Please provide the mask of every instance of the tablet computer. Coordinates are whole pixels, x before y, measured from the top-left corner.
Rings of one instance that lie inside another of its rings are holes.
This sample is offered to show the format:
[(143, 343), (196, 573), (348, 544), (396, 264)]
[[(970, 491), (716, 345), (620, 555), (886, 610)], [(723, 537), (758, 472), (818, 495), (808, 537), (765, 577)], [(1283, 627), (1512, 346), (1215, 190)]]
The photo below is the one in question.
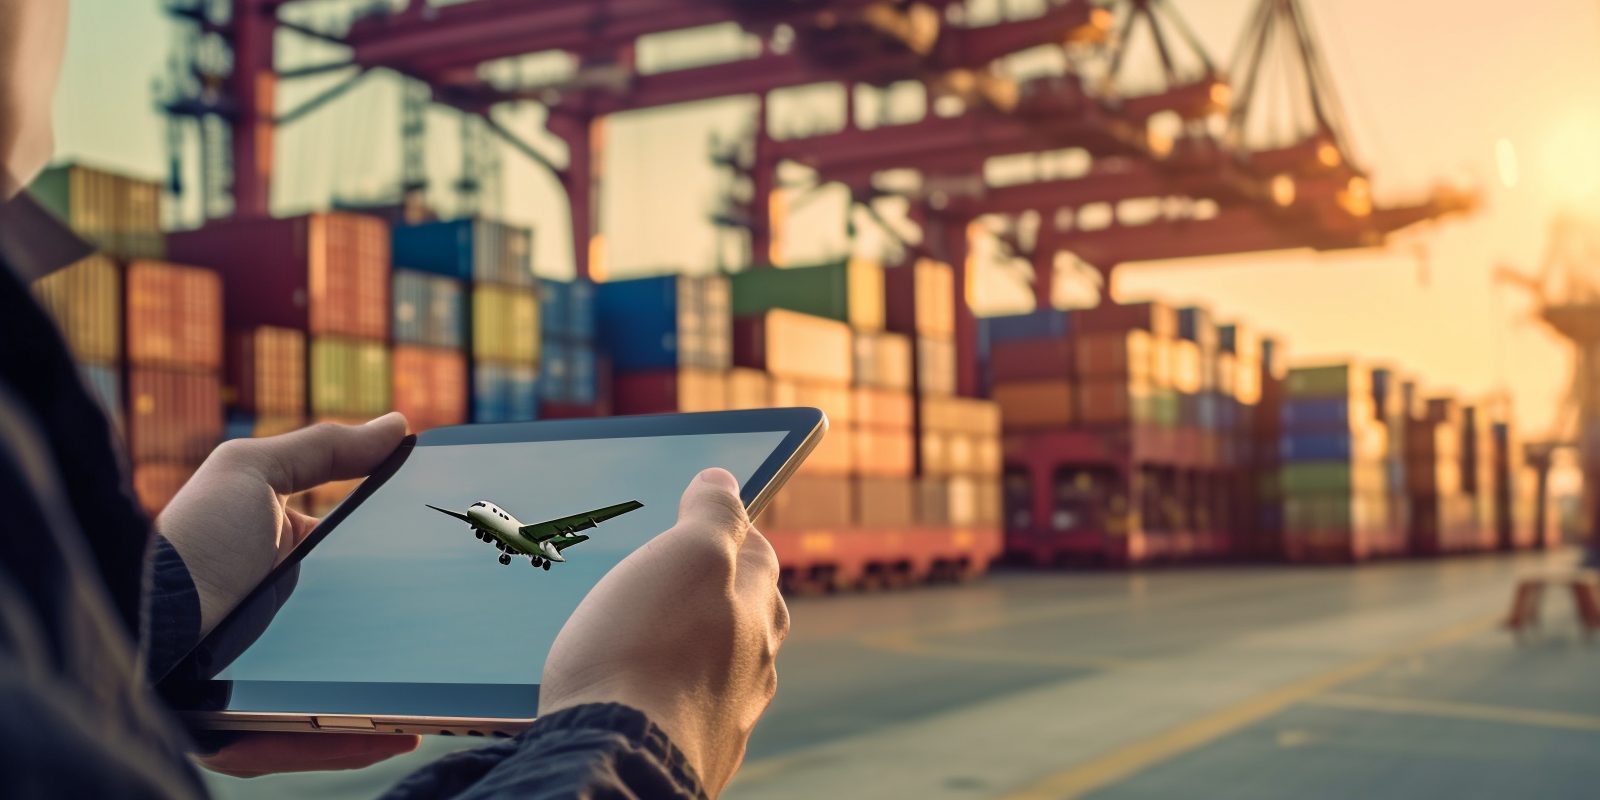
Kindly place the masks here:
[(238, 730), (324, 730), (446, 734), (513, 734), (533, 722), (542, 667), (558, 631), (591, 587), (624, 556), (674, 524), (680, 495), (700, 469), (722, 466), (735, 476), (753, 519), (826, 432), (827, 418), (815, 408), (780, 409), (457, 426), (431, 430), (405, 440), (398, 450), (331, 513), (260, 585), (158, 684), (164, 697), (198, 727)]

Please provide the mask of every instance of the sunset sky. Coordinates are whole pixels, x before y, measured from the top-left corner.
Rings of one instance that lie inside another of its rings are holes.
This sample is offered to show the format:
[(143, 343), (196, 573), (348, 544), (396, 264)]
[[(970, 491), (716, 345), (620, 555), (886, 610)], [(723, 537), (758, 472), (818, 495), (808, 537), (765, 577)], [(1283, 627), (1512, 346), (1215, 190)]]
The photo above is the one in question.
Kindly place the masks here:
[[(1496, 262), (1533, 269), (1542, 255), (1548, 220), (1559, 211), (1600, 205), (1600, 5), (1591, 0), (1555, 0), (1522, 6), (1462, 0), (1308, 0), (1310, 10), (1350, 121), (1358, 157), (1370, 168), (1379, 200), (1418, 194), (1440, 180), (1475, 186), (1486, 196), (1481, 212), (1401, 236), (1385, 250), (1318, 255), (1299, 251), (1131, 266), (1120, 271), (1117, 294), (1209, 302), (1218, 312), (1284, 336), (1293, 360), (1348, 355), (1384, 360), (1420, 374), (1430, 387), (1472, 394), (1510, 388), (1526, 433), (1539, 436), (1550, 425), (1567, 380), (1569, 355), (1531, 320), (1528, 296), (1490, 281)], [(718, 178), (705, 156), (712, 132), (728, 138), (749, 124), (750, 99), (732, 99), (624, 116), (612, 121), (602, 216), (612, 276), (676, 267), (701, 272), (715, 264), (715, 232), (704, 220), (717, 194)], [(151, 84), (166, 62), (170, 27), (153, 1), (73, 0), (69, 54), (57, 109), (58, 155), (153, 176), (166, 172), (165, 125), (153, 109)], [(323, 205), (331, 195), (377, 195), (397, 180), (398, 117), (395, 82), (380, 78), (282, 134), (275, 206), (286, 212)], [(571, 272), (565, 201), (552, 177), (507, 151), (503, 214), (536, 227), (539, 272), (558, 277)], [(841, 254), (849, 249), (839, 197), (825, 194), (790, 221), (789, 254), (795, 261)], [(1254, 0), (1177, 2), (1215, 59), (1226, 64)], [(430, 117), (430, 167), (442, 197), (456, 163), (454, 119), (441, 112)], [(1007, 272), (985, 265), (978, 288), (980, 310), (1025, 309), (1027, 295)], [(812, 99), (798, 98), (775, 112), (798, 121), (827, 115)], [(533, 132), (537, 114), (514, 114), (518, 130)], [(720, 39), (708, 37), (661, 48), (698, 47)], [(325, 3), (297, 13), (328, 16), (334, 9)], [(316, 90), (313, 86), (285, 90), (290, 100)], [(310, 58), (303, 48), (285, 57)]]

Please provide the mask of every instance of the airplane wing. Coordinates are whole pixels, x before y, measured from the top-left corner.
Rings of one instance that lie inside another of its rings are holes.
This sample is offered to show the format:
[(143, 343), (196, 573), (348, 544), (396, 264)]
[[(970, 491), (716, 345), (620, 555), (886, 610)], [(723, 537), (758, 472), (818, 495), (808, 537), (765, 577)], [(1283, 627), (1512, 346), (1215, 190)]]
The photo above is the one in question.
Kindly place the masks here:
[(471, 522), (470, 518), (467, 515), (441, 508), (426, 504), (424, 505), (427, 507), (465, 522)]
[(634, 500), (583, 513), (523, 526), (519, 531), (525, 536), (538, 542), (596, 527), (600, 523), (643, 507), (642, 503)]
[(558, 536), (548, 541), (559, 553), (569, 547), (588, 540), (591, 537), (584, 535), (572, 535), (570, 536)]

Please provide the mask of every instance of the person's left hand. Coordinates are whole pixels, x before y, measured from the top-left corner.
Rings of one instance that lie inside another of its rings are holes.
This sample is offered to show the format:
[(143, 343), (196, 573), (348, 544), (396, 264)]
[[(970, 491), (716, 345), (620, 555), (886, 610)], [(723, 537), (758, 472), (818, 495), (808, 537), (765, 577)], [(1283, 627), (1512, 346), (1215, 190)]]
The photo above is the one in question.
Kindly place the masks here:
[[(406, 421), (397, 411), (358, 426), (319, 424), (281, 436), (228, 441), (216, 449), (156, 520), (156, 528), (180, 554), (196, 587), (201, 607), (201, 637), (210, 632), (320, 521), (286, 506), (289, 495), (329, 482), (366, 476), (394, 451), (405, 435)], [(248, 733), (236, 735), (214, 753), (198, 758), (209, 769), (240, 778), (274, 773), (362, 768), (413, 750), (420, 740), (416, 736), (330, 733)]]
[(395, 450), (405, 435), (406, 420), (396, 411), (361, 425), (318, 424), (280, 436), (231, 440), (217, 447), (156, 520), (156, 528), (179, 553), (199, 593), (202, 637), (208, 634), (320, 521), (286, 506), (289, 495), (332, 481), (365, 477)]

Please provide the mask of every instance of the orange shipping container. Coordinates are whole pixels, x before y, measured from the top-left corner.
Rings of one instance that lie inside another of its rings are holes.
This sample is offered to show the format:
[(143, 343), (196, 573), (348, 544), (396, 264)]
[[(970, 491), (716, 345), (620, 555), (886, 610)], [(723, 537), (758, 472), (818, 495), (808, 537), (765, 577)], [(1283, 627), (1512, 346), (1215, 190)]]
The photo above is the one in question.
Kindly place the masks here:
[(1124, 333), (1085, 333), (1077, 337), (1076, 363), (1079, 375), (1085, 378), (1125, 376), (1140, 381), (1150, 381), (1156, 357), (1153, 338), (1143, 330), (1134, 330)]
[(862, 425), (911, 429), (912, 424), (913, 406), (912, 395), (907, 392), (882, 389), (858, 388), (852, 393), (854, 400), (854, 417), (857, 423)]
[(406, 345), (397, 345), (393, 351), (391, 371), (394, 409), (405, 414), (412, 431), (418, 432), (437, 427), (464, 423), (467, 418), (467, 361), (462, 350)]
[(771, 396), (774, 407), (789, 407), (798, 406), (819, 408), (827, 415), (831, 426), (847, 426), (854, 421), (854, 391), (846, 385), (774, 378), (771, 383)]
[(197, 469), (195, 465), (176, 463), (150, 462), (134, 464), (132, 480), (135, 492), (146, 513), (153, 517), (161, 512)]
[(792, 476), (756, 521), (764, 529), (792, 531), (811, 529), (841, 528), (851, 525), (854, 518), (852, 484), (849, 478), (841, 475), (827, 475), (803, 474)]
[(128, 395), (129, 405), (127, 420), (130, 450), (134, 461), (167, 461), (197, 463), (207, 456), (221, 438), (222, 429), (221, 383), (216, 375), (137, 367), (130, 371)]
[(919, 259), (914, 265), (891, 268), (885, 271), (886, 323), (892, 331), (936, 338), (948, 338), (955, 334), (955, 304), (956, 290), (953, 271), (949, 265), (927, 259)]
[(260, 416), (298, 417), (305, 415), (307, 361), (305, 334), (297, 330), (264, 326), (230, 334), (226, 397), (230, 405)]
[(1197, 343), (1187, 340), (1174, 340), (1167, 343), (1170, 360), (1170, 373), (1166, 382), (1158, 382), (1157, 385), (1168, 386), (1181, 393), (1196, 394), (1206, 388), (1204, 384), (1202, 351)]
[(1074, 390), (1072, 382), (1062, 380), (1038, 380), (1007, 383), (994, 387), (993, 397), (1000, 410), (1003, 423), (1007, 430), (1030, 428), (1055, 428), (1067, 426), (1074, 420), (1072, 411)]
[(868, 426), (859, 426), (849, 433), (853, 449), (853, 470), (856, 474), (868, 476), (909, 477), (914, 471), (914, 452), (915, 438), (909, 428), (883, 428)]
[(1083, 423), (1092, 425), (1127, 424), (1132, 421), (1136, 403), (1141, 395), (1126, 379), (1108, 378), (1084, 379), (1078, 386), (1077, 418)]
[(915, 342), (917, 391), (925, 395), (953, 395), (957, 389), (956, 364), (956, 348), (952, 337), (938, 338), (918, 337)]
[(190, 367), (214, 370), (222, 365), (222, 287), (218, 275), (210, 270), (148, 260), (134, 260), (127, 268), (125, 284), (126, 304), (125, 322), (128, 360), (133, 365)]
[(910, 337), (897, 333), (868, 333), (856, 332), (854, 339), (855, 356), (854, 363), (855, 381), (859, 386), (886, 389), (910, 390), (912, 380), (912, 346)]
[(799, 473), (810, 475), (845, 475), (850, 473), (854, 467), (855, 451), (853, 429), (844, 425), (831, 425), (823, 438), (800, 468)]
[(854, 353), (851, 330), (846, 323), (782, 310), (773, 310), (765, 313), (736, 319), (734, 327), (734, 359), (738, 366), (763, 369), (775, 377), (848, 384), (852, 377)]
[(732, 368), (727, 373), (727, 409), (735, 410), (765, 408), (774, 406), (772, 387), (772, 380), (768, 374), (759, 370), (744, 368)]
[(855, 522), (861, 526), (874, 527), (908, 527), (915, 524), (916, 498), (914, 480), (907, 477), (878, 477), (865, 476), (852, 479), (852, 485), (854, 490)]
[(1001, 412), (998, 404), (989, 400), (953, 397), (922, 397), (920, 401), (920, 424), (924, 429), (996, 436), (1001, 433)]

